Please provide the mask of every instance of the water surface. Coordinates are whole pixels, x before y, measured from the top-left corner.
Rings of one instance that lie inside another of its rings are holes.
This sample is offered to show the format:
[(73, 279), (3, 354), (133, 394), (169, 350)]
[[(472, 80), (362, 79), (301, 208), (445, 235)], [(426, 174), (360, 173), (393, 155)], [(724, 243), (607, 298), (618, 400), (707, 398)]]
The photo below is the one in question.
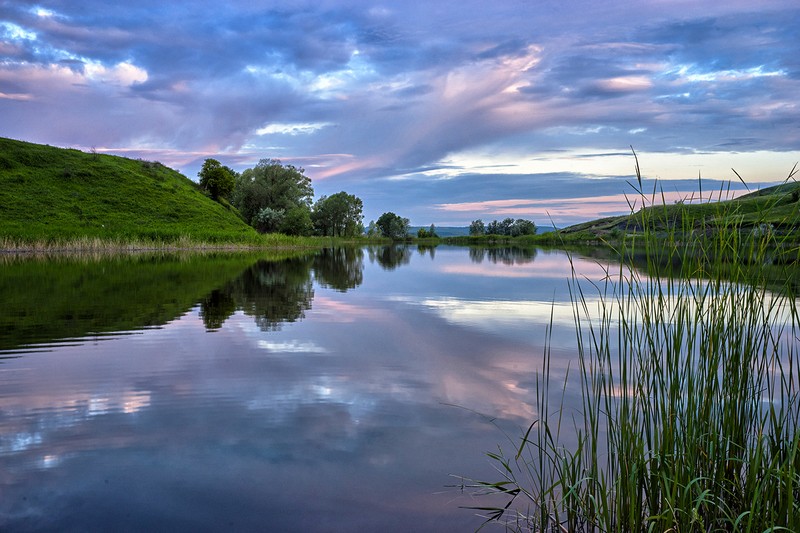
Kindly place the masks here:
[[(514, 437), (534, 419), (534, 380), (541, 363), (547, 323), (553, 320), (553, 376), (558, 380), (574, 355), (574, 334), (567, 288), (569, 263), (562, 252), (392, 247), (332, 250), (280, 261), (249, 255), (22, 260), (5, 260), (0, 274), (0, 530), (121, 531), (461, 531), (477, 529), (482, 520), (460, 506), (487, 504), (448, 486), (459, 482), (451, 474), (495, 478), (484, 453), (508, 445), (498, 426)], [(590, 260), (574, 262), (588, 277), (602, 278), (602, 268)]]

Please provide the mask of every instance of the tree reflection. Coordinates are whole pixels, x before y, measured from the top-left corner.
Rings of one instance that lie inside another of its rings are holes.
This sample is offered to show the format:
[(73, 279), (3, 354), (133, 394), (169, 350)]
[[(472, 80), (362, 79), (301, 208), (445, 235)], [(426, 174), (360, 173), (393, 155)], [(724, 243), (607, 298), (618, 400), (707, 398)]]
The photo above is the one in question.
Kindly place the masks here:
[(304, 257), (277, 262), (273, 262), (262, 260), (245, 270), (231, 285), (231, 291), (238, 308), (242, 310), (246, 315), (254, 317), (256, 323), (262, 331), (277, 331), (283, 322), (293, 322), (304, 317), (306, 311), (311, 308), (314, 292), (311, 276), (312, 257)]
[(237, 308), (236, 302), (230, 292), (224, 290), (216, 289), (200, 301), (200, 316), (205, 326), (208, 331), (215, 331), (221, 328), (223, 324), (230, 316), (234, 314)]
[(221, 328), (226, 319), (240, 309), (248, 316), (252, 316), (262, 331), (275, 331), (280, 329), (282, 323), (296, 321), (305, 317), (305, 312), (311, 309), (314, 296), (314, 279), (322, 286), (345, 292), (360, 285), (363, 281), (363, 249), (354, 247), (342, 247), (323, 250), (314, 255), (280, 261), (260, 260), (243, 271), (238, 277), (213, 291), (200, 301), (200, 314), (207, 331), (215, 331)]
[(436, 245), (426, 245), (420, 244), (417, 246), (417, 250), (420, 255), (423, 256), (427, 253), (429, 253), (432, 260), (435, 258)]
[(363, 282), (363, 262), (364, 252), (362, 248), (352, 247), (341, 247), (324, 249), (314, 257), (313, 266), (315, 277), (321, 286), (331, 288), (343, 292), (358, 286)]
[(469, 254), (471, 260), (476, 263), (480, 263), (486, 260), (496, 264), (501, 263), (509, 265), (532, 263), (536, 259), (537, 252), (537, 248), (505, 247), (498, 247), (486, 248), (470, 247)]
[(380, 247), (369, 247), (368, 251), (370, 262), (376, 262), (385, 270), (395, 270), (398, 266), (408, 264), (411, 258), (412, 252), (408, 246), (398, 245), (388, 245)]

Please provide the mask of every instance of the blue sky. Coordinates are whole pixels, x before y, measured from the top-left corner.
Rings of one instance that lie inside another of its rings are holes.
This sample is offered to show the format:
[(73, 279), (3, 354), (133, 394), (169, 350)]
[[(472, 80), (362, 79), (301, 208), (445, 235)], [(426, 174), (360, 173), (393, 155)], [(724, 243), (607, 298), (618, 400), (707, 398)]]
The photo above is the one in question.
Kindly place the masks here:
[(477, 218), (530, 218), (540, 225), (563, 224), (628, 211), (624, 196), (635, 167), (630, 147), (636, 148), (645, 178), (658, 179), (671, 201), (692, 194), (700, 174), (712, 191), (741, 174), (751, 187), (783, 180), (800, 157), (800, 4), (795, 0), (647, 0), (637, 1), (410, 0), (401, 2), (328, 1), (43, 1), (0, 0), (0, 136), (161, 161), (195, 179), (204, 158), (214, 157), (240, 171), (267, 157), (305, 168), (318, 196), (344, 190), (364, 199), (366, 222), (389, 210), (410, 218), (413, 224), (464, 225)]

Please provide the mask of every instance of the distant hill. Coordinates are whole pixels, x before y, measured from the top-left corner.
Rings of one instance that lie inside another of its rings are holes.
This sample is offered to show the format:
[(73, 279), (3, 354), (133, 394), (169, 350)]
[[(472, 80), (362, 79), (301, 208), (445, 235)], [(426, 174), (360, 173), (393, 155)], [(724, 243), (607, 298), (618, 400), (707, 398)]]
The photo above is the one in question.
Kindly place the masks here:
[(755, 229), (773, 231), (786, 235), (796, 235), (800, 223), (800, 183), (793, 181), (766, 188), (728, 200), (714, 202), (692, 203), (677, 203), (666, 205), (655, 205), (628, 215), (602, 218), (566, 227), (557, 232), (564, 237), (601, 237), (641, 231), (646, 220), (648, 225), (648, 230), (657, 232), (672, 229), (681, 231), (702, 229), (708, 231), (728, 227), (734, 227), (746, 231)]
[(159, 163), (59, 148), (0, 138), (0, 237), (27, 240), (67, 239), (79, 237), (150, 239), (172, 240), (182, 237), (213, 242), (256, 238), (256, 232), (240, 218), (234, 208), (211, 200), (187, 177)]

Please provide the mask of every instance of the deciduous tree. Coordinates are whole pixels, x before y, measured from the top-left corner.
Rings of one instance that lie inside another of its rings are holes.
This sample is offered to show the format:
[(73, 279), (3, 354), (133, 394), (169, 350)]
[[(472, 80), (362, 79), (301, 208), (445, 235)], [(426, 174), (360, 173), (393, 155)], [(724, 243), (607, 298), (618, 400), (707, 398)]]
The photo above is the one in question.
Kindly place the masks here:
[[(310, 217), (310, 209), (313, 196), (313, 190), (310, 179), (304, 175), (304, 169), (288, 165), (283, 165), (279, 160), (271, 159), (262, 159), (255, 167), (244, 171), (236, 179), (232, 197), (232, 203), (249, 223), (256, 227), (258, 223), (257, 216), (265, 208), (269, 208), (275, 211), (281, 211), (286, 215), (297, 209), (305, 209)], [(295, 221), (304, 218), (300, 213), (296, 213), (292, 216)], [(310, 225), (305, 231), (310, 231)]]
[(234, 188), (236, 173), (231, 169), (223, 165), (217, 160), (209, 158), (205, 160), (201, 169), (198, 173), (200, 187), (208, 192), (213, 199), (226, 198), (230, 195)]
[(410, 222), (409, 219), (401, 217), (393, 212), (386, 212), (379, 217), (375, 224), (380, 229), (382, 236), (397, 240), (403, 239), (407, 237)]
[(316, 234), (326, 236), (345, 236), (349, 237), (361, 235), (363, 231), (363, 203), (359, 198), (343, 191), (329, 196), (323, 196), (315, 203), (311, 217)]
[(471, 222), (469, 229), (469, 234), (472, 236), (478, 236), (486, 234), (486, 229), (485, 225), (481, 219), (478, 219)]
[[(515, 220), (511, 218), (507, 218), (501, 221), (494, 220), (487, 225), (485, 229), (485, 234), (491, 235), (510, 236), (514, 236), (531, 235), (536, 233), (536, 226), (532, 221), (521, 219)], [(470, 235), (479, 233), (473, 233), (473, 225), (475, 225), (477, 231), (478, 226), (476, 224), (479, 220), (473, 222), (470, 228)]]

